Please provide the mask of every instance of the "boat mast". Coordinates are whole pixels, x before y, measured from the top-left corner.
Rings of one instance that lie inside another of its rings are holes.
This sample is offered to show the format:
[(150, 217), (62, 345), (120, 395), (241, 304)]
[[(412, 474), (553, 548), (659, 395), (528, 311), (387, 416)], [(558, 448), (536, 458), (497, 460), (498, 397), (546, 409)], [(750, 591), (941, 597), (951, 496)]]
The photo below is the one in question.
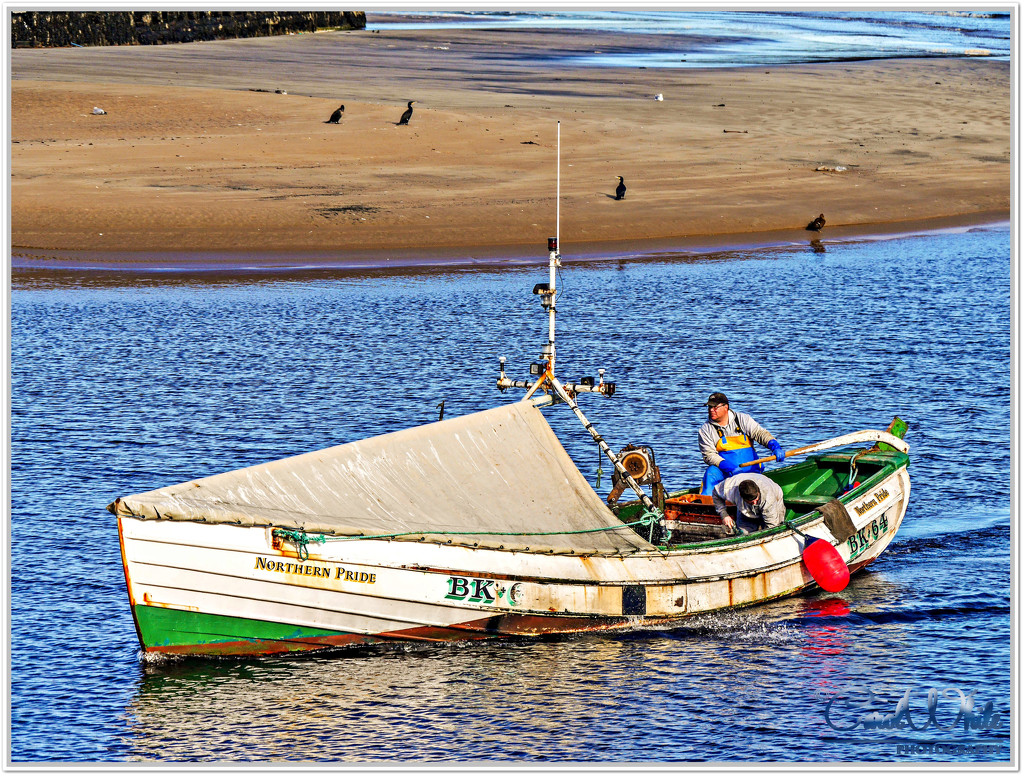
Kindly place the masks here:
[(548, 346), (550, 353), (549, 365), (552, 376), (554, 371), (555, 347), (555, 319), (556, 315), (555, 300), (557, 268), (560, 267), (560, 257), (558, 250), (560, 231), (560, 120), (556, 124), (556, 223), (554, 252), (549, 240), (549, 287), (552, 295), (549, 313), (549, 339)]
[(541, 363), (531, 363), (531, 375), (537, 376), (535, 381), (512, 380), (506, 376), (505, 369), (506, 357), (499, 357), (500, 371), (496, 386), (503, 392), (511, 387), (528, 389), (523, 400), (531, 400), (535, 393), (542, 390), (545, 395), (532, 401), (539, 406), (563, 402), (568, 405), (598, 445), (600, 450), (607, 456), (622, 479), (636, 493), (647, 510), (655, 511), (655, 504), (620, 462), (603, 438), (583, 413), (575, 399), (579, 393), (600, 393), (609, 398), (615, 393), (615, 383), (604, 381), (604, 369), (599, 369), (599, 381), (595, 384), (593, 377), (584, 377), (577, 383), (562, 384), (555, 376), (556, 279), (557, 269), (561, 266), (559, 250), (560, 220), (560, 120), (557, 124), (556, 146), (556, 236), (548, 239), (549, 261), (549, 280), (547, 284), (537, 283), (532, 292), (539, 296), (542, 306), (548, 312), (548, 340), (539, 357)]

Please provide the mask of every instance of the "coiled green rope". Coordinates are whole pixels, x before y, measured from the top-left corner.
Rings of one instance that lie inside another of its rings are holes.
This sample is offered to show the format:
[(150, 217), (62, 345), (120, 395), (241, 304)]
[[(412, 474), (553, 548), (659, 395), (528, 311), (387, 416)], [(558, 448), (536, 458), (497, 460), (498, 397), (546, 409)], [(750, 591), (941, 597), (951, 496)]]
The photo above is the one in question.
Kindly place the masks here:
[(653, 543), (653, 527), (657, 521), (665, 516), (656, 508), (652, 510), (645, 506), (640, 518), (637, 523), (649, 527), (649, 532), (648, 541)]
[(322, 535), (311, 536), (301, 529), (297, 531), (279, 528), (272, 531), (273, 536), (286, 539), (290, 541), (297, 547), (298, 555), (298, 559), (303, 562), (308, 559), (308, 543), (322, 544), (326, 541), (326, 537)]

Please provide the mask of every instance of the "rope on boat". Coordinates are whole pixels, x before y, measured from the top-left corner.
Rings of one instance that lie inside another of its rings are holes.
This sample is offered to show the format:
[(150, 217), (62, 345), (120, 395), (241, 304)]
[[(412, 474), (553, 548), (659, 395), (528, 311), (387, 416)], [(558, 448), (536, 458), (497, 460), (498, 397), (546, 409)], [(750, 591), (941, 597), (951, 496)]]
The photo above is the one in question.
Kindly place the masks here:
[(308, 558), (307, 543), (323, 543), (327, 541), (343, 541), (398, 538), (404, 536), (421, 536), (425, 535), (452, 536), (545, 536), (570, 535), (619, 530), (626, 527), (643, 526), (652, 526), (663, 516), (656, 510), (645, 509), (638, 520), (620, 525), (570, 531), (526, 532), (484, 531), (412, 531), (370, 535), (344, 536), (310, 535), (303, 530), (295, 531), (279, 528), (273, 529), (272, 535), (286, 539), (295, 544), (298, 549), (300, 561)]
[(286, 539), (290, 541), (296, 546), (298, 554), (298, 559), (303, 562), (308, 559), (308, 543), (322, 544), (326, 541), (326, 537), (322, 535), (311, 536), (302, 529), (295, 531), (277, 528), (272, 531), (273, 536)]
[(851, 489), (856, 479), (858, 468), (856, 462), (858, 458), (869, 451), (865, 449), (857, 452), (850, 458), (850, 471), (848, 481), (846, 487), (847, 490)]
[(664, 517), (663, 513), (655, 507), (649, 508), (645, 506), (642, 514), (637, 523), (648, 526), (649, 527), (648, 536), (648, 541), (653, 544), (653, 540), (654, 526), (660, 519)]

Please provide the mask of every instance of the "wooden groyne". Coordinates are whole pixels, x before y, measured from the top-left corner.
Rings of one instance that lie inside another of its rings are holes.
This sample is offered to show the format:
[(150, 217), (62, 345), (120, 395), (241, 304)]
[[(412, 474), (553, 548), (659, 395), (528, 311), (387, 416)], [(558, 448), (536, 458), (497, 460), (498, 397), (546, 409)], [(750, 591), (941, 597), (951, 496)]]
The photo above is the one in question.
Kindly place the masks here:
[(313, 31), (320, 29), (365, 29), (366, 22), (365, 11), (311, 11), (307, 12), (239, 11), (141, 11), (106, 12), (34, 11), (11, 13), (12, 48), (165, 44), (232, 38), (254, 37)]

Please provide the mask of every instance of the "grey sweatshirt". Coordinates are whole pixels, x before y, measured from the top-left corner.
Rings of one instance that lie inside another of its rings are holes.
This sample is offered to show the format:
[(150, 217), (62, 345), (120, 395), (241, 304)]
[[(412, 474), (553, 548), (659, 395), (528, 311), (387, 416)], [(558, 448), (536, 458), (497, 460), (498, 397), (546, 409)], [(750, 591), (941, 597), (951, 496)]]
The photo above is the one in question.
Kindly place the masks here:
[[(713, 488), (712, 499), (716, 510), (721, 517), (727, 517), (726, 500), (737, 506), (737, 525), (741, 528), (751, 531), (774, 527), (781, 524), (785, 518), (785, 506), (783, 502), (783, 491), (774, 481), (762, 474), (740, 474), (734, 475), (719, 483)], [(757, 505), (752, 505), (743, 500), (739, 491), (739, 484), (746, 480), (753, 480), (761, 491), (761, 497)]]
[(748, 414), (734, 412), (730, 408), (726, 423), (720, 426), (709, 421), (705, 422), (699, 430), (699, 449), (706, 464), (710, 466), (717, 466), (722, 462), (722, 457), (715, 449), (720, 436), (716, 429), (724, 428), (727, 436), (736, 435), (740, 432), (745, 433), (753, 441), (765, 447), (775, 438)]

